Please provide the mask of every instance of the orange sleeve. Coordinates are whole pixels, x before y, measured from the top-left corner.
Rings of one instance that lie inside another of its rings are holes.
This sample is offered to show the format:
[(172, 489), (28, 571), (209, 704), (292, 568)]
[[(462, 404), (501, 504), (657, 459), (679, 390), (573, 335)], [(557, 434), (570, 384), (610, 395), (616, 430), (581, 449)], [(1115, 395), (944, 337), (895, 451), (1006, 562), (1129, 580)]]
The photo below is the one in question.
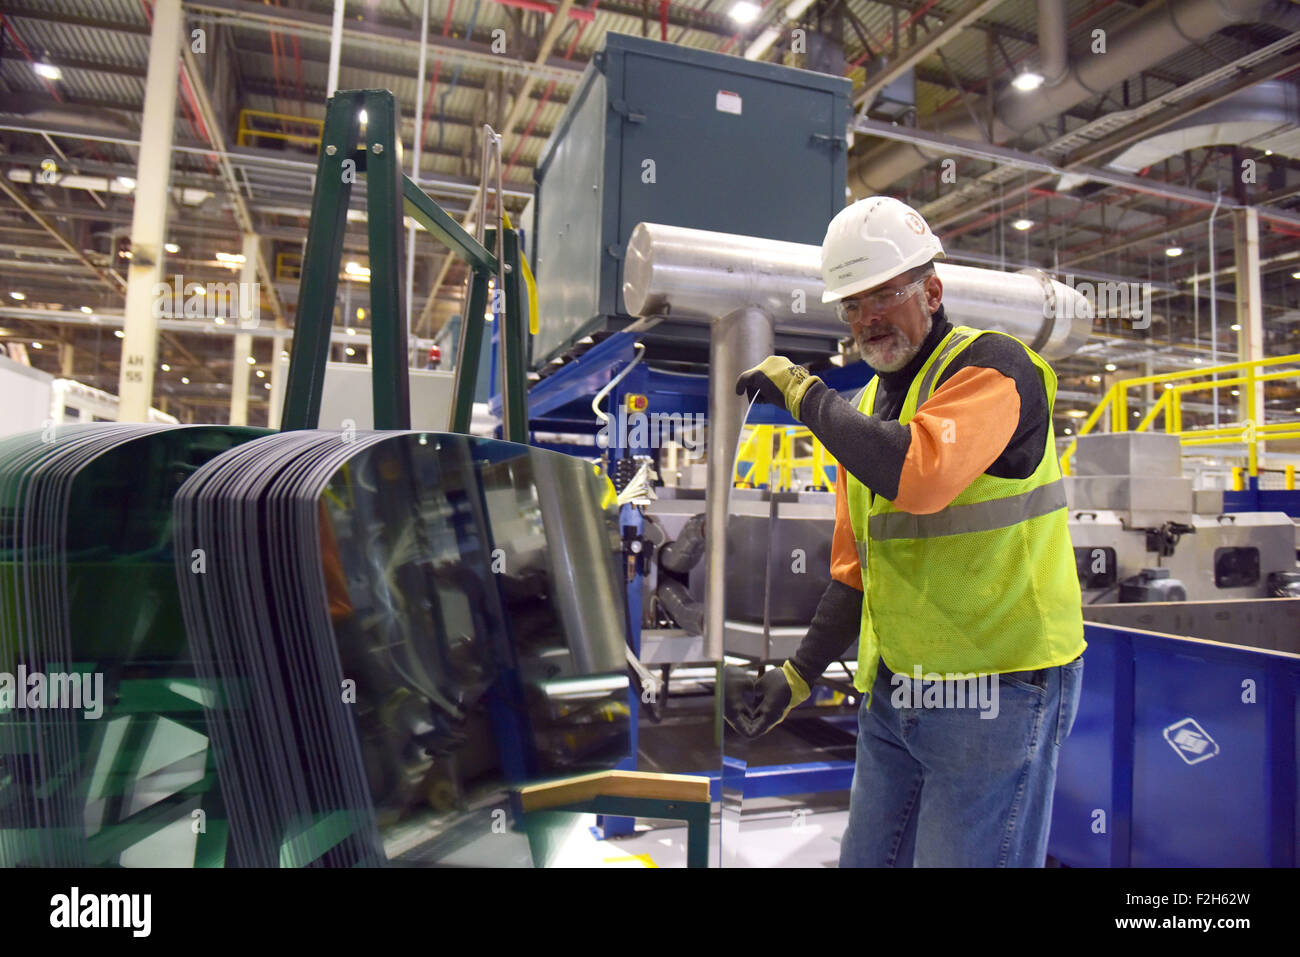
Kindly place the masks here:
[(862, 591), (862, 581), (858, 553), (849, 515), (846, 480), (847, 471), (841, 466), (837, 466), (836, 494), (836, 515), (832, 547), (830, 569), (832, 579)]
[(944, 508), (1000, 456), (1016, 431), (1020, 413), (1020, 397), (1013, 379), (993, 369), (973, 366), (959, 370), (923, 404), (909, 424), (911, 439), (899, 478), (898, 492), (893, 502), (898, 509), (916, 514), (931, 514)]

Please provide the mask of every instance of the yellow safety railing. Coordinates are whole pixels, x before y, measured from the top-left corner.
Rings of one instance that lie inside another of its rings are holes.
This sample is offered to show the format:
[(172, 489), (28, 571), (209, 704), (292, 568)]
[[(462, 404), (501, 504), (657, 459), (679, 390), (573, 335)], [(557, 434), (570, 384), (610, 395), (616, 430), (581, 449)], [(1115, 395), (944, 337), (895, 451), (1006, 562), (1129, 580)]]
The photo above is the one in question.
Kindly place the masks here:
[[(265, 138), (318, 147), (323, 134), (323, 120), (259, 110), (245, 109), (240, 111), (238, 119), (237, 142), (239, 146), (258, 145), (258, 141)], [(284, 132), (286, 128), (306, 128), (307, 132)], [(272, 123), (278, 124), (279, 128), (267, 128)]]
[[(764, 485), (780, 490), (792, 490), (795, 469), (810, 468), (813, 485), (833, 488), (835, 483), (828, 477), (827, 468), (836, 464), (834, 460), (806, 427), (759, 425), (747, 426), (738, 457), (737, 470), (733, 482), (742, 487), (756, 487)], [(805, 439), (811, 441), (811, 455), (796, 455), (796, 443)]]
[[(1108, 389), (1101, 401), (1077, 430), (1080, 436), (1091, 432), (1106, 412), (1110, 410), (1112, 431), (1128, 431), (1128, 389), (1150, 385), (1162, 385), (1165, 389), (1133, 431), (1151, 431), (1156, 418), (1163, 417), (1164, 431), (1179, 437), (1183, 446), (1214, 445), (1242, 443), (1247, 450), (1249, 476), (1258, 476), (1258, 442), (1300, 438), (1300, 422), (1266, 423), (1263, 410), (1256, 407), (1256, 384), (1289, 379), (1300, 380), (1300, 368), (1263, 372), (1257, 370), (1286, 364), (1300, 365), (1300, 353), (1264, 359), (1249, 360), (1201, 369), (1139, 377), (1117, 381)], [(1246, 422), (1223, 426), (1184, 429), (1182, 421), (1182, 398), (1184, 394), (1203, 391), (1217, 392), (1219, 388), (1245, 387)], [(1062, 474), (1069, 475), (1071, 460), (1078, 441), (1071, 441), (1060, 456)], [(1225, 378), (1202, 380), (1225, 373), (1242, 373)], [(1293, 487), (1294, 472), (1288, 467), (1288, 488)]]

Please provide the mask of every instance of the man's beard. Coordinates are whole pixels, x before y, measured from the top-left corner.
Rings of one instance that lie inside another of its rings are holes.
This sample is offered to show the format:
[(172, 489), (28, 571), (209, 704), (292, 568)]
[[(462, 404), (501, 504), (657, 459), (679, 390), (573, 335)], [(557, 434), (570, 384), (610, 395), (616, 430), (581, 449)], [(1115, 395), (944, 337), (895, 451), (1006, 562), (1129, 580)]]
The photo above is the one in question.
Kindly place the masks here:
[(919, 351), (921, 343), (913, 344), (897, 326), (889, 326), (890, 336), (869, 343), (865, 335), (858, 337), (858, 346), (863, 358), (871, 368), (879, 372), (895, 372), (905, 367)]

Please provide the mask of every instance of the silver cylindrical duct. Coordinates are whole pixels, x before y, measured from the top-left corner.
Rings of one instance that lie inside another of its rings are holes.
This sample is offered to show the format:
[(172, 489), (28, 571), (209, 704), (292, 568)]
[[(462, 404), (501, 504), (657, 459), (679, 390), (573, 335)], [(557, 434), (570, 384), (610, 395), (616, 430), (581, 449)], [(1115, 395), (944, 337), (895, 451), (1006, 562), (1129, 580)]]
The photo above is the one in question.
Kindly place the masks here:
[(744, 423), (746, 400), (735, 392), (736, 380), (742, 372), (760, 363), (774, 351), (772, 318), (759, 308), (743, 307), (713, 320), (710, 341), (710, 357), (705, 549), (706, 574), (704, 643), (706, 658), (720, 662), (723, 654), (725, 626), (726, 538), (728, 497), (733, 481), (734, 456)]
[[(776, 331), (846, 337), (847, 329), (835, 316), (833, 305), (820, 302), (824, 286), (820, 266), (820, 247), (642, 222), (635, 228), (628, 244), (623, 292), (628, 312), (637, 316), (660, 315), (705, 322), (743, 308), (759, 308), (774, 318)], [(1093, 311), (1087, 299), (1073, 289), (1035, 273), (1009, 273), (939, 262), (935, 270), (942, 284), (945, 309), (951, 322), (1012, 333), (1048, 359), (1067, 357), (1084, 344), (1091, 329)]]
[(1037, 16), (1040, 70), (1047, 86), (1054, 86), (1063, 79), (1068, 69), (1067, 24), (1067, 0), (1038, 0)]

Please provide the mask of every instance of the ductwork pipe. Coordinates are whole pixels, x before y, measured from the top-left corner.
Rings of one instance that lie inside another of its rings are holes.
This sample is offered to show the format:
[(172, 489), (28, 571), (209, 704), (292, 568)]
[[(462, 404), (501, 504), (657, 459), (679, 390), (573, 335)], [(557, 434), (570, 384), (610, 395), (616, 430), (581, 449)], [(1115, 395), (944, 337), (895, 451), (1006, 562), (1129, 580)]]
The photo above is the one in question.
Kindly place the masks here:
[[(996, 98), (993, 140), (1002, 143), (1100, 93), (1227, 27), (1241, 23), (1269, 22), (1294, 29), (1300, 13), (1289, 0), (1154, 0), (1138, 10), (1129, 22), (1106, 31), (1106, 54), (1083, 53), (1069, 67), (1063, 80), (1053, 86), (1044, 85), (1029, 95), (1010, 87)], [(866, 151), (850, 164), (848, 182), (855, 196), (886, 193), (893, 183), (938, 157), (913, 145), (890, 142)], [(984, 134), (965, 107), (926, 127), (932, 131), (972, 140), (983, 140)], [(976, 116), (984, 116), (984, 107), (971, 104)]]
[(1068, 69), (1067, 22), (1066, 0), (1038, 0), (1037, 17), (1040, 71), (1048, 88), (1057, 85), (1064, 79)]
[[(773, 318), (776, 331), (844, 337), (848, 331), (836, 317), (833, 304), (823, 304), (820, 247), (657, 224), (640, 223), (630, 237), (625, 261), (623, 295), (629, 313), (636, 316), (669, 315), (678, 320), (711, 322), (740, 308), (757, 308)], [(940, 262), (934, 265), (944, 288), (945, 310), (951, 322), (1012, 333), (1049, 360), (1071, 355), (1087, 341), (1094, 314), (1089, 300), (1075, 289), (1035, 271), (1017, 274)]]

